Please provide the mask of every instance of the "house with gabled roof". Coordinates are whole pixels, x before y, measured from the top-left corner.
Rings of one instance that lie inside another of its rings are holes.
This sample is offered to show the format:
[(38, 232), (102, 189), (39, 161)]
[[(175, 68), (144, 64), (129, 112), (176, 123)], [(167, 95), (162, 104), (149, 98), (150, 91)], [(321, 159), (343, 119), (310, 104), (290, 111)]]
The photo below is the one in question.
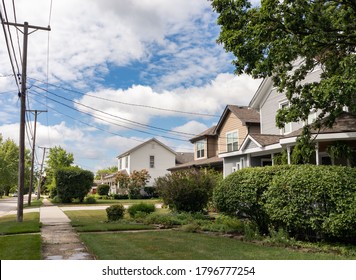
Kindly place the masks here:
[(127, 172), (127, 174), (131, 174), (135, 170), (139, 171), (144, 169), (148, 171), (148, 172), (151, 177), (147, 185), (152, 186), (156, 178), (166, 175), (168, 173), (167, 169), (170, 167), (175, 166), (176, 158), (176, 152), (158, 140), (153, 138), (117, 156), (118, 162), (118, 172)]
[[(246, 135), (238, 149), (227, 153), (219, 153), (219, 157), (223, 158), (224, 164), (224, 177), (239, 169), (246, 167), (273, 165), (273, 160), (275, 155), (285, 151), (287, 152), (287, 162), (291, 164), (291, 154), (296, 143), (298, 136), (302, 134), (303, 125), (312, 123), (317, 116), (317, 111), (311, 111), (308, 119), (304, 122), (298, 122), (288, 123), (281, 129), (276, 126), (276, 116), (279, 109), (290, 106), (285, 95), (277, 92), (277, 89), (273, 87), (273, 83), (271, 78), (265, 78), (256, 92), (249, 105), (250, 108), (259, 112), (260, 122), (260, 131), (250, 132)], [(312, 137), (315, 143), (315, 154), (311, 163), (318, 164), (339, 164), (355, 166), (356, 162), (356, 116), (348, 112), (344, 112), (337, 118), (335, 123), (332, 128), (324, 128), (318, 131), (312, 130)], [(335, 161), (328, 152), (328, 147), (335, 145), (340, 145), (340, 143), (349, 147), (349, 151), (352, 151), (350, 157), (346, 159)], [(313, 82), (318, 80), (320, 76), (320, 70), (316, 70), (308, 75), (303, 83)]]
[(227, 105), (219, 120), (217, 125), (212, 127), (193, 137), (190, 141), (194, 146), (194, 161), (182, 165), (178, 165), (169, 169), (170, 171), (174, 171), (182, 169), (195, 168), (212, 168), (223, 173), (223, 159), (219, 155), (233, 152), (238, 150), (244, 138), (250, 133), (259, 132), (259, 116), (258, 112), (245, 106)]

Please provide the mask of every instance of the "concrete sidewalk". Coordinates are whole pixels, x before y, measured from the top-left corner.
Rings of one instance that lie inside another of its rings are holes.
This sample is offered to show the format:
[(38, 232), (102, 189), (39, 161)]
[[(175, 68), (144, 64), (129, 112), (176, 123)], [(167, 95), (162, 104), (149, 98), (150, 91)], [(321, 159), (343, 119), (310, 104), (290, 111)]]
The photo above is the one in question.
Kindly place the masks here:
[(80, 240), (79, 236), (70, 224), (70, 220), (58, 206), (55, 206), (46, 199), (44, 199), (43, 204), (40, 208), (40, 221), (42, 224), (41, 230), (42, 242), (42, 258), (46, 260), (91, 260), (95, 259)]

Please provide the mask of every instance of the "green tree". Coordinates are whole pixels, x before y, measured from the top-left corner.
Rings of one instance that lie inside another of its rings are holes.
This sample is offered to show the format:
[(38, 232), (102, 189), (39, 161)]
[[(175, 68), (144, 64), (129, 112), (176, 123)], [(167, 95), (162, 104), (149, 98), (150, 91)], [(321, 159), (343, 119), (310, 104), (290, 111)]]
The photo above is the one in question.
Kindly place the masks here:
[[(262, 0), (260, 6), (254, 8), (248, 0), (211, 0), (213, 9), (218, 13), (218, 24), (222, 26), (218, 42), (223, 44), (226, 51), (233, 53), (236, 58), (233, 62), (236, 68), (235, 72), (239, 74), (246, 73), (256, 78), (272, 77), (273, 82), (278, 91), (285, 93), (290, 102), (290, 108), (279, 111), (276, 120), (278, 126), (283, 127), (285, 123), (307, 119), (311, 110), (318, 110), (320, 113), (313, 127), (331, 126), (346, 105), (351, 112), (356, 112), (356, 56), (355, 52), (356, 44), (356, 2), (352, 0), (333, 1), (329, 0)], [(301, 83), (310, 72), (318, 68), (322, 70), (319, 82)], [(300, 59), (302, 63), (294, 65)]]
[(59, 146), (55, 146), (54, 148), (50, 148), (48, 157), (47, 161), (46, 174), (46, 188), (47, 188), (52, 192), (51, 196), (55, 196), (56, 195), (55, 188), (56, 183), (54, 174), (59, 168), (70, 167), (72, 163), (73, 165), (74, 159), (73, 153), (69, 153), (61, 147)]
[(101, 176), (104, 175), (110, 174), (114, 173), (118, 171), (118, 167), (116, 166), (110, 166), (112, 167), (108, 167), (97, 171), (96, 174), (95, 179), (97, 180), (101, 179)]
[[(17, 189), (18, 179), (18, 166), (19, 150), (18, 146), (12, 139), (8, 138), (7, 140), (3, 141), (2, 135), (0, 133), (0, 186), (6, 196), (9, 196), (10, 191), (14, 191)], [(30, 163), (30, 152), (26, 148), (25, 153), (25, 193), (27, 192), (29, 187)]]

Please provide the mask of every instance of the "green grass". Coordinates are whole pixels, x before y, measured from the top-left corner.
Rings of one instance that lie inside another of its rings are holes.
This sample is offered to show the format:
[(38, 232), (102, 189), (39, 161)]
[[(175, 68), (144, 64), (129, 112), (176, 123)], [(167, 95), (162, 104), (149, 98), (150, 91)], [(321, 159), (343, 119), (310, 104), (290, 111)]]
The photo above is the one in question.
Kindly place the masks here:
[(23, 217), (23, 222), (20, 223), (16, 221), (16, 215), (11, 215), (5, 216), (0, 218), (0, 240), (0, 260), (41, 260), (41, 238), (40, 234), (24, 234), (27, 233), (39, 233), (40, 229), (39, 215), (38, 211), (33, 213), (25, 213)]
[(39, 200), (36, 199), (31, 201), (31, 207), (30, 205), (29, 207), (27, 202), (24, 206), (24, 208), (36, 208), (42, 206), (43, 202), (42, 203), (43, 198), (39, 198), (41, 199)]
[(34, 235), (23, 235), (1, 236), (0, 239), (0, 260), (41, 260), (41, 237), (39, 233)]
[(74, 201), (71, 203), (56, 203), (52, 201), (54, 204), (60, 207), (65, 206), (85, 206), (102, 205), (120, 204), (129, 205), (141, 203), (155, 204), (162, 203), (162, 200), (158, 199), (119, 199), (121, 200), (113, 199), (99, 199), (95, 196), (96, 202), (97, 203), (93, 204), (79, 203), (79, 201)]
[(79, 232), (107, 231), (117, 231), (134, 230), (153, 229), (154, 227), (150, 225), (146, 225), (134, 223), (130, 223), (126, 220), (114, 222), (107, 222), (107, 215), (105, 210), (88, 210), (84, 211), (65, 211), (65, 214), (70, 218), (72, 226)]
[(5, 216), (0, 218), (0, 235), (14, 234), (23, 233), (32, 233), (39, 232), (40, 230), (39, 214), (38, 212), (35, 212), (31, 213), (25, 213), (23, 217), (23, 222), (20, 223), (16, 221), (16, 215), (11, 215)]
[(336, 259), (343, 260), (348, 258), (339, 255), (322, 253), (311, 253), (276, 247), (269, 247), (257, 244), (244, 242), (224, 237), (205, 234), (190, 233), (178, 231), (162, 231), (158, 232), (117, 233), (97, 234), (84, 233), (80, 235), (88, 248), (95, 254), (98, 259), (105, 260), (201, 260), (205, 259), (210, 260), (310, 260), (317, 260)]

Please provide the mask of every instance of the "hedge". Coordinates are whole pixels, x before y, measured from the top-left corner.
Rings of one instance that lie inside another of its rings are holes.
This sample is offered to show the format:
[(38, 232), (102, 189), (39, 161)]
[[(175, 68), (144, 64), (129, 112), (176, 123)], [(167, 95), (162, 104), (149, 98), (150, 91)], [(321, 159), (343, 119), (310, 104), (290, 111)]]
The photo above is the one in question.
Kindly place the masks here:
[(242, 169), (228, 176), (214, 191), (214, 203), (219, 211), (231, 215), (249, 219), (257, 224), (261, 233), (266, 233), (271, 229), (275, 230), (284, 229), (289, 235), (298, 239), (343, 241), (341, 242), (356, 242), (356, 168), (336, 166), (290, 165), (288, 166), (278, 166)]
[(265, 209), (273, 223), (274, 227), (281, 227), (290, 232), (291, 235), (301, 238), (330, 239), (345, 241), (355, 241), (356, 233), (356, 169), (347, 167), (337, 166), (325, 166), (301, 165), (294, 167), (275, 177), (265, 195), (266, 199)]
[(55, 171), (55, 176), (57, 195), (60, 200), (65, 203), (70, 203), (74, 199), (79, 199), (80, 202), (83, 202), (84, 198), (88, 193), (92, 185), (94, 177), (93, 173), (90, 171), (81, 169), (77, 167), (68, 167), (64, 168), (61, 168)]
[(280, 166), (272, 166), (262, 167), (246, 168), (233, 173), (226, 177), (218, 187), (214, 189), (213, 199), (216, 209), (224, 213), (242, 218), (246, 218), (256, 223), (261, 233), (268, 233), (269, 218), (264, 208), (265, 200), (264, 193), (268, 188), (273, 178), (277, 174), (281, 174), (292, 167), (285, 165)]
[(100, 195), (105, 196), (103, 195), (108, 195), (110, 188), (111, 187), (107, 184), (100, 184), (102, 185), (98, 185), (97, 188), (97, 193)]

